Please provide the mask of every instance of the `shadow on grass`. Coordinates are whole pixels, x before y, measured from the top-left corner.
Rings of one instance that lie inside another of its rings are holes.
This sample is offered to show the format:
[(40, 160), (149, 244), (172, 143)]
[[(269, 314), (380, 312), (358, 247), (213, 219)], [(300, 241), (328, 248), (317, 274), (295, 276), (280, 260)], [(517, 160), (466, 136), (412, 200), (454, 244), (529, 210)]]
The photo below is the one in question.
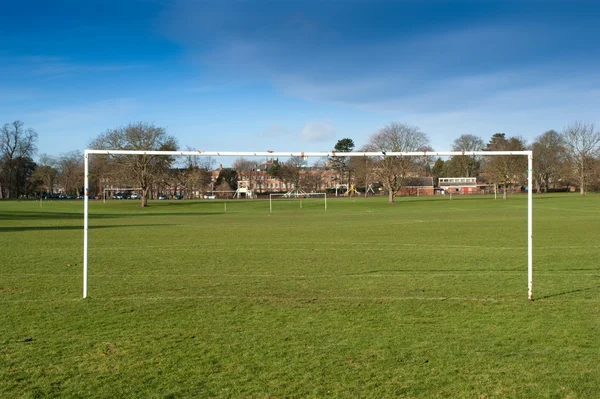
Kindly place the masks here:
[[(28, 211), (26, 212), (4, 212), (0, 213), (0, 220), (43, 220), (62, 219), (60, 220), (69, 219), (83, 219), (83, 212), (79, 213), (59, 212), (32, 212)], [(89, 214), (90, 219), (107, 218), (118, 217), (117, 215), (103, 214)]]
[(505, 269), (492, 269), (494, 270), (486, 269), (395, 269), (373, 270), (364, 272), (343, 274), (345, 276), (361, 275), (365, 275), (383, 273), (391, 273), (389, 274), (397, 273), (399, 274), (404, 273), (475, 273), (486, 272), (484, 273), (493, 272), (522, 272), (522, 269), (512, 268)]
[(547, 299), (560, 296), (564, 296), (578, 293), (582, 292), (591, 291), (600, 288), (600, 286), (593, 286), (595, 287), (590, 287), (586, 288), (571, 290), (553, 294), (542, 296), (535, 298), (536, 301)]
[[(0, 214), (0, 221), (17, 220), (83, 220), (83, 213), (53, 212), (4, 212)], [(225, 213), (221, 211), (209, 212), (203, 211), (205, 212), (154, 212), (136, 213), (132, 212), (128, 213), (116, 213), (112, 214), (108, 213), (89, 213), (89, 219), (110, 219), (136, 217), (161, 216), (192, 215), (216, 215)]]
[[(0, 233), (7, 232), (18, 232), (41, 231), (57, 231), (74, 230), (78, 230), (83, 231), (83, 225), (79, 226), (24, 226), (4, 227), (0, 227)], [(122, 225), (112, 225), (90, 226), (89, 230), (103, 229), (108, 228), (118, 228), (141, 227), (159, 227), (172, 226), (169, 224), (124, 224)]]
[[(486, 194), (482, 195), (472, 194), (474, 195), (457, 194), (453, 195), (451, 200), (449, 195), (441, 196), (443, 195), (431, 195), (416, 197), (418, 196), (396, 196), (397, 202), (418, 202), (435, 201), (439, 202), (454, 201), (488, 200), (495, 201), (504, 201), (501, 194), (499, 192), (496, 200), (493, 194)], [(514, 194), (509, 194), (506, 201), (508, 202), (512, 199), (527, 199), (527, 193), (516, 193)]]

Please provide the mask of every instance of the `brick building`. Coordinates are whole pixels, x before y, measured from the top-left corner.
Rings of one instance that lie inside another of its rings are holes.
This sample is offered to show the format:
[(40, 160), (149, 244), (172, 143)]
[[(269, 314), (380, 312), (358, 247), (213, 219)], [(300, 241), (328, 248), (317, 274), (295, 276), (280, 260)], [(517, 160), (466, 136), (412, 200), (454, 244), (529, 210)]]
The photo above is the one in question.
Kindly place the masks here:
[(434, 186), (433, 177), (409, 177), (405, 182), (404, 186), (399, 190), (398, 189), (397, 195), (404, 196), (408, 196), (412, 195), (416, 196), (425, 195), (434, 195)]

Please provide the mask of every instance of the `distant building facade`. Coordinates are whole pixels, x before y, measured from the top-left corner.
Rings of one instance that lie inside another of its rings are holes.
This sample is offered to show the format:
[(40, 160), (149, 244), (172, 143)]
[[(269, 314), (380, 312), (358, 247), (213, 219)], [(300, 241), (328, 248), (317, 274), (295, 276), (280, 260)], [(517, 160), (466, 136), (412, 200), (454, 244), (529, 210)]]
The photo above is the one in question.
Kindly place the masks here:
[(405, 182), (404, 186), (398, 190), (397, 195), (402, 196), (409, 196), (434, 195), (435, 191), (433, 177), (409, 177)]

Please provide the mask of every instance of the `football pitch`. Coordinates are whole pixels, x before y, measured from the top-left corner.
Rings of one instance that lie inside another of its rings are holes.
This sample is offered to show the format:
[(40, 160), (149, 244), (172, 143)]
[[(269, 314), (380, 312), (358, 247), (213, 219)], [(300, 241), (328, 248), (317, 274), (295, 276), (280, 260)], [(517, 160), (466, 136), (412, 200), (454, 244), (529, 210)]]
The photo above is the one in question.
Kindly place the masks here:
[(82, 300), (83, 201), (0, 201), (0, 398), (60, 397), (129, 398), (350, 398), (600, 398), (600, 195), (545, 194), (534, 196), (534, 302), (527, 301), (527, 196), (514, 194), (506, 201), (485, 197), (409, 197), (390, 205), (385, 198), (328, 198), (326, 211), (322, 199), (287, 200), (274, 201), (271, 214), (268, 200), (198, 201), (153, 201), (148, 209), (139, 209), (139, 201), (90, 201), (89, 260), (89, 298)]

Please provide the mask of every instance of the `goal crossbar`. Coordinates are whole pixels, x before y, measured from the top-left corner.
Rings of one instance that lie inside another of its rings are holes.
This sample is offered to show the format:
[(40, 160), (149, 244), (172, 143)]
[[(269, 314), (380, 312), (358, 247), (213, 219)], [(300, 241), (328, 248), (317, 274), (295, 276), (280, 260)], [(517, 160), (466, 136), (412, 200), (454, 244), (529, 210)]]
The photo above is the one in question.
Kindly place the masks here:
[(280, 157), (367, 157), (394, 156), (450, 156), (463, 155), (472, 156), (495, 155), (530, 155), (532, 151), (456, 151), (448, 152), (428, 151), (406, 152), (388, 152), (384, 151), (364, 152), (283, 152), (279, 151), (245, 152), (196, 151), (196, 150), (186, 151), (122, 150), (103, 150), (87, 149), (84, 154), (124, 155), (146, 155), (185, 156), (228, 156), (245, 157), (258, 156), (263, 157), (267, 156)]
[(89, 156), (93, 154), (114, 155), (151, 155), (174, 156), (223, 156), (246, 157), (256, 156), (265, 157), (360, 157), (377, 157), (440, 156), (526, 156), (528, 161), (527, 175), (528, 179), (527, 190), (528, 199), (527, 203), (528, 213), (527, 217), (528, 221), (527, 237), (528, 245), (528, 299), (533, 301), (533, 245), (532, 234), (533, 230), (532, 221), (533, 215), (532, 210), (533, 206), (532, 183), (533, 155), (532, 151), (460, 151), (440, 152), (434, 151), (400, 152), (377, 151), (373, 152), (293, 152), (267, 151), (253, 152), (189, 151), (154, 151), (132, 150), (108, 150), (86, 149), (84, 153), (84, 185), (85, 189), (84, 202), (84, 227), (83, 282), (83, 298), (88, 297), (88, 242), (89, 188)]

